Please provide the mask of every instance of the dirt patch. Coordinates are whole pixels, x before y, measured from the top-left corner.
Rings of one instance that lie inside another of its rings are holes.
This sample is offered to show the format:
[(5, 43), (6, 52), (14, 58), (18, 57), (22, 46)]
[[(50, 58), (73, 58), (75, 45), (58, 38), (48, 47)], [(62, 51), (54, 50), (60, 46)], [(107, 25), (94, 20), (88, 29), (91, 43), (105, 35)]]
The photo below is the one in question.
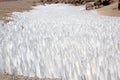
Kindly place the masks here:
[(16, 76), (5, 73), (7, 74), (4, 74), (0, 73), (0, 80), (63, 80), (58, 78), (51, 79), (53, 78), (43, 78), (41, 79), (36, 77), (32, 77), (20, 76), (21, 75)]
[(33, 7), (35, 5), (33, 1), (27, 1), (23, 0), (25, 1), (4, 1), (0, 2), (0, 20), (5, 20), (3, 21), (7, 22), (9, 21), (4, 18), (4, 17), (8, 16), (13, 12), (15, 11), (20, 12), (27, 10), (30, 10), (32, 5)]
[(99, 14), (107, 16), (113, 16), (120, 17), (120, 11), (118, 9), (118, 2), (116, 2), (108, 6), (106, 6), (97, 10)]

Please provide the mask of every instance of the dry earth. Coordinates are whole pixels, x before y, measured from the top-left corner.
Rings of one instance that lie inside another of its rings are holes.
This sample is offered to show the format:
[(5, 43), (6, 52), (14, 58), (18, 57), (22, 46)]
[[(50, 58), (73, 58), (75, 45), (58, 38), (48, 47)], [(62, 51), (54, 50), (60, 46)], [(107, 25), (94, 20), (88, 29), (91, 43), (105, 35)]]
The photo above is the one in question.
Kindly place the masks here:
[(41, 78), (43, 79), (31, 77), (21, 76), (16, 76), (5, 73), (7, 74), (4, 74), (0, 73), (0, 80), (61, 80), (63, 79), (54, 78), (56, 79), (46, 78)]
[(0, 2), (0, 19), (5, 21), (6, 23), (7, 21), (7, 20), (3, 18), (9, 15), (14, 11), (21, 12), (21, 11), (30, 10), (32, 5), (34, 5), (32, 1), (2, 1), (4, 2)]
[(97, 10), (99, 14), (107, 16), (113, 16), (120, 17), (120, 11), (118, 9), (118, 2), (116, 2), (108, 6), (106, 6)]

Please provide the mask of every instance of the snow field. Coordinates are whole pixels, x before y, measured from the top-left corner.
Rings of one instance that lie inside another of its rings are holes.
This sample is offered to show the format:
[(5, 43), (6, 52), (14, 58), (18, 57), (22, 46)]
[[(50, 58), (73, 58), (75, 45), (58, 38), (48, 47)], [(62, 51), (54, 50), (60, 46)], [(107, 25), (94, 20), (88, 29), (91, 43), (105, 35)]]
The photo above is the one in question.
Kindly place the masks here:
[(98, 15), (96, 11), (86, 11), (83, 6), (78, 6), (76, 7), (71, 5), (59, 4), (50, 4), (52, 5), (38, 6), (34, 7), (34, 9), (28, 12), (14, 12), (11, 18), (12, 18), (13, 21), (3, 25), (2, 20), (0, 23), (0, 72), (6, 72), (12, 74), (19, 75), (32, 76), (36, 76), (42, 78), (46, 77), (55, 78), (61, 78), (64, 80), (119, 80), (120, 78), (120, 42), (120, 18), (116, 17), (112, 17), (102, 16)]

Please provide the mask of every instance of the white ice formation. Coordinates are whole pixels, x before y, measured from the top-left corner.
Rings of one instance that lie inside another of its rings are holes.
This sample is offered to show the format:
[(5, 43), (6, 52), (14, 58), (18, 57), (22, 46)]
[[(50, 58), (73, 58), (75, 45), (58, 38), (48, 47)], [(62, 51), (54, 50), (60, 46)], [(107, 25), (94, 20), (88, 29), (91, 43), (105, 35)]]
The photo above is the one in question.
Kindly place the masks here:
[(42, 78), (48, 77), (51, 78), (61, 78), (64, 80), (120, 80), (120, 18), (116, 17), (114, 17), (102, 16), (98, 15), (96, 11), (86, 11), (83, 6), (76, 6), (61, 4), (50, 4), (52, 5), (37, 6), (33, 8), (35, 9), (28, 11), (30, 12), (14, 12), (12, 16), (12, 21), (11, 21), (7, 24), (3, 24), (2, 20), (0, 23), (0, 72), (6, 72), (12, 74), (19, 75), (32, 76), (36, 76)]

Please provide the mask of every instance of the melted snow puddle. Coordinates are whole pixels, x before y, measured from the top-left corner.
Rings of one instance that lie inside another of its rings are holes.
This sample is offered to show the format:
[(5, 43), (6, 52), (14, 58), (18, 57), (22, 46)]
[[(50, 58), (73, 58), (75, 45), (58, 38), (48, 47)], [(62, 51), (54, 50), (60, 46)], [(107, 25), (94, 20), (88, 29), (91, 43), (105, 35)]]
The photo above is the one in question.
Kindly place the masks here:
[(6, 72), (12, 74), (19, 75), (32, 76), (36, 76), (42, 78), (46, 77), (55, 78), (61, 78), (64, 80), (119, 80), (120, 78), (120, 26), (119, 21), (120, 23), (120, 18), (114, 17), (110, 17), (100, 16), (95, 12), (97, 11), (86, 11), (84, 10), (84, 6), (79, 6), (77, 7), (69, 5), (61, 4), (51, 4), (53, 5), (40, 6), (34, 7), (34, 9), (28, 12), (23, 12), (21, 13), (17, 12), (13, 13), (13, 17), (12, 17), (14, 21), (12, 21), (5, 25), (2, 25), (2, 22), (0, 22), (0, 72)]

